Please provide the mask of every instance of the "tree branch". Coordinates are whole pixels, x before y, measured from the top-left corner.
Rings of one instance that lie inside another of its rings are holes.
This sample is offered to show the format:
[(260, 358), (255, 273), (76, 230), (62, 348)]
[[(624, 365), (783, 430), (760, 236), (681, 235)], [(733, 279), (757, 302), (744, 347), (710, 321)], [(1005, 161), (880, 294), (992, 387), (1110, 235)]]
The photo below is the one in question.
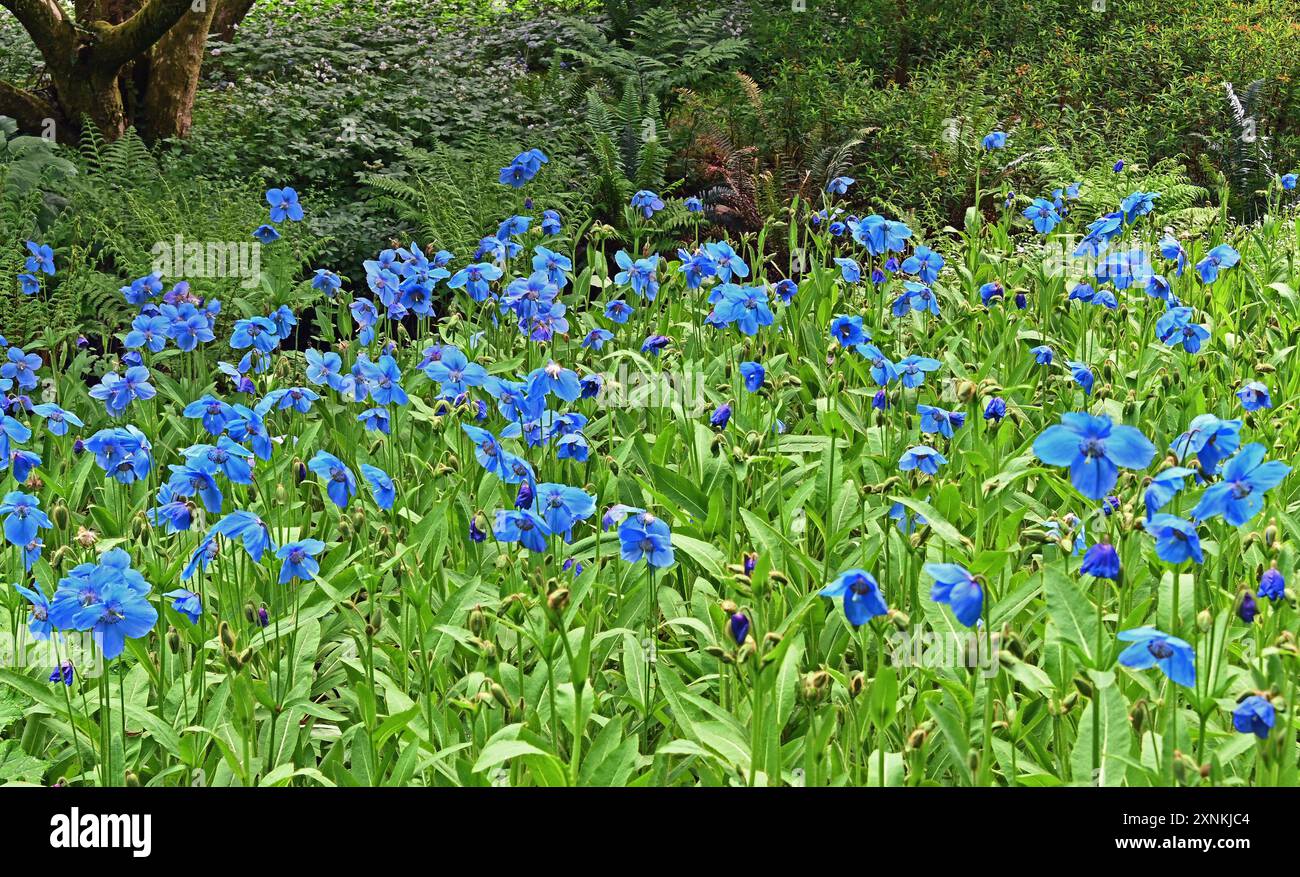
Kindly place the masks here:
[[(111, 67), (119, 67), (148, 50), (187, 14), (203, 15), (192, 11), (193, 0), (149, 0), (146, 4), (130, 18), (121, 24), (102, 28), (100, 38), (95, 47), (95, 55), (98, 60)], [(0, 2), (24, 2), (24, 0), (0, 0)]]
[(53, 50), (63, 37), (70, 35), (73, 25), (58, 0), (0, 0), (0, 7), (6, 8), (16, 17), (43, 55)]
[(40, 134), (46, 119), (56, 118), (56, 112), (53, 106), (38, 96), (0, 80), (0, 115), (9, 116), (17, 121), (21, 129)]

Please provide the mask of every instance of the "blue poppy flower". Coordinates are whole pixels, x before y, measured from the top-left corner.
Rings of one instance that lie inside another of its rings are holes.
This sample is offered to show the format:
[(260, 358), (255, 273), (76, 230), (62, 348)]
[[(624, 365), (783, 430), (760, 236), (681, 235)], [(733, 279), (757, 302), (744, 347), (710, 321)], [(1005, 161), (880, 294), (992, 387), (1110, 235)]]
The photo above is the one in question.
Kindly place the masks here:
[(213, 436), (219, 436), (225, 431), (227, 422), (233, 414), (233, 409), (229, 404), (210, 395), (206, 395), (188, 404), (181, 412), (184, 417), (192, 419), (201, 419), (204, 429)]
[(1193, 309), (1185, 306), (1175, 306), (1167, 309), (1157, 322), (1155, 329), (1157, 338), (1163, 343), (1171, 347), (1181, 345), (1187, 353), (1198, 353), (1204, 341), (1210, 337), (1210, 333), (1205, 327), (1192, 323)]
[(1284, 599), (1286, 582), (1284, 576), (1277, 567), (1276, 561), (1273, 561), (1268, 569), (1262, 573), (1259, 582), (1258, 594), (1260, 598), (1266, 598), (1274, 602)]
[(1162, 471), (1152, 478), (1145, 491), (1143, 496), (1147, 520), (1167, 504), (1184, 488), (1186, 477), (1194, 474), (1194, 470), (1184, 467), (1171, 467)]
[(326, 481), (326, 492), (330, 499), (340, 508), (345, 508), (351, 498), (357, 492), (357, 485), (354, 473), (340, 459), (325, 451), (317, 451), (307, 465), (310, 470)]
[(535, 177), (542, 165), (548, 162), (548, 158), (539, 149), (533, 148), (517, 155), (509, 165), (499, 171), (499, 181), (514, 188), (520, 188)]
[(69, 425), (80, 428), (85, 425), (76, 414), (63, 409), (55, 403), (41, 403), (33, 407), (32, 411), (45, 420), (46, 428), (52, 435), (61, 436), (66, 434), (69, 429)]
[(732, 415), (732, 405), (728, 402), (724, 402), (716, 408), (710, 417), (710, 424), (717, 429), (722, 429), (726, 427)]
[(470, 361), (462, 351), (454, 347), (445, 347), (440, 358), (424, 366), (422, 371), (430, 379), (440, 384), (441, 391), (446, 394), (458, 394), (464, 392), (467, 387), (483, 385), (488, 376), (485, 368), (481, 365)]
[(393, 479), (384, 471), (374, 466), (367, 464), (361, 464), (359, 468), (370, 489), (377, 505), (382, 509), (387, 510), (391, 509), (395, 501), (395, 485)]
[(647, 219), (660, 210), (664, 209), (664, 203), (656, 193), (646, 190), (639, 190), (631, 197), (630, 206), (640, 212), (643, 217)]
[(146, 347), (152, 352), (157, 353), (163, 350), (171, 333), (171, 322), (164, 316), (160, 314), (154, 315), (140, 314), (134, 318), (131, 329), (123, 339), (124, 346), (131, 350)]
[(603, 348), (604, 344), (609, 341), (614, 337), (613, 333), (608, 330), (601, 328), (597, 328), (588, 333), (583, 339), (581, 346), (584, 348), (599, 351)]
[(1221, 270), (1230, 268), (1238, 264), (1240, 257), (1239, 253), (1232, 247), (1226, 244), (1220, 244), (1209, 251), (1205, 257), (1196, 264), (1195, 268), (1203, 283), (1208, 285), (1216, 281)]
[(26, 588), (18, 584), (13, 586), (18, 593), (29, 602), (29, 631), (34, 638), (39, 641), (48, 640), (53, 628), (49, 616), (51, 607), (49, 600), (44, 594), (39, 584), (33, 583), (34, 590)]
[(878, 348), (871, 344), (860, 344), (855, 347), (856, 352), (869, 362), (869, 373), (878, 386), (884, 387), (901, 377), (897, 368)]
[(1007, 410), (1007, 404), (1005, 400), (996, 396), (989, 399), (985, 407), (983, 415), (984, 419), (998, 424), (1005, 417)]
[(544, 519), (530, 510), (498, 510), (494, 524), (494, 535), (497, 540), (503, 542), (518, 542), (522, 547), (535, 552), (545, 552), (547, 545), (547, 538), (550, 532)]
[(1161, 513), (1153, 515), (1147, 522), (1145, 529), (1155, 537), (1155, 549), (1158, 557), (1168, 563), (1178, 564), (1190, 559), (1199, 564), (1205, 562), (1195, 523), (1169, 514)]
[(270, 208), (269, 214), (272, 222), (279, 223), (287, 219), (295, 222), (304, 220), (304, 211), (299, 201), (298, 193), (291, 187), (269, 189), (265, 194), (265, 198)]
[(983, 137), (981, 141), (983, 149), (987, 152), (1004, 148), (1006, 145), (1007, 137), (1006, 133), (999, 130), (994, 130)]
[(1076, 361), (1069, 361), (1068, 366), (1070, 369), (1073, 380), (1082, 387), (1086, 395), (1090, 395), (1095, 380), (1093, 373), (1087, 364)]
[(865, 332), (863, 328), (863, 317), (856, 315), (840, 315), (833, 319), (830, 326), (830, 334), (840, 343), (841, 347), (852, 347), (871, 340), (869, 333)]
[(14, 346), (9, 348), (6, 355), (7, 361), (0, 365), (0, 377), (11, 380), (16, 381), (20, 389), (33, 389), (37, 387), (38, 381), (36, 374), (42, 363), (40, 356), (36, 354), (27, 354), (20, 348)]
[(853, 259), (841, 257), (834, 258), (834, 263), (840, 267), (842, 279), (849, 283), (858, 283), (861, 279), (861, 269), (857, 262)]
[(342, 284), (342, 279), (335, 273), (326, 269), (315, 269), (314, 276), (312, 282), (312, 287), (317, 290), (325, 293), (332, 298), (341, 288)]
[(452, 289), (464, 288), (474, 302), (484, 302), (490, 294), (490, 283), (500, 279), (504, 272), (496, 265), (489, 262), (479, 262), (470, 265), (456, 272), (447, 282), (447, 286)]
[(856, 628), (869, 621), (871, 617), (886, 615), (889, 611), (877, 580), (868, 572), (861, 569), (850, 569), (841, 573), (829, 584), (819, 591), (819, 595), (833, 599), (842, 597), (845, 616), (852, 626)]
[(307, 539), (283, 545), (274, 554), (282, 563), (278, 581), (283, 585), (295, 580), (309, 582), (320, 572), (320, 566), (315, 557), (325, 549), (325, 543), (315, 539)]
[(658, 356), (662, 350), (671, 344), (672, 339), (666, 336), (658, 334), (650, 334), (644, 341), (640, 349), (642, 353), (648, 353), (654, 356)]
[(1134, 427), (1113, 425), (1111, 419), (1105, 415), (1095, 416), (1084, 413), (1066, 413), (1059, 424), (1050, 426), (1033, 442), (1033, 451), (1046, 465), (1069, 466), (1071, 482), (1086, 497), (1099, 501), (1109, 494), (1117, 481), (1119, 468), (1144, 469), (1155, 455), (1155, 446)]
[(934, 602), (949, 605), (959, 623), (971, 628), (979, 619), (982, 611), (984, 598), (983, 589), (979, 581), (960, 565), (953, 563), (926, 563), (923, 568), (927, 575), (935, 579), (930, 596)]
[(846, 194), (847, 190), (855, 181), (853, 178), (846, 176), (837, 176), (830, 180), (825, 190), (829, 193), (842, 195)]
[(1187, 431), (1174, 440), (1170, 447), (1180, 461), (1186, 460), (1189, 455), (1195, 453), (1204, 473), (1212, 475), (1217, 473), (1221, 461), (1235, 452), (1240, 443), (1241, 419), (1223, 420), (1211, 414), (1202, 414), (1192, 419)]
[(1038, 233), (1045, 235), (1049, 234), (1062, 221), (1061, 217), (1053, 203), (1041, 198), (1035, 198), (1022, 214), (1025, 218), (1030, 220), (1033, 226)]
[(740, 363), (739, 368), (745, 388), (751, 393), (756, 392), (763, 385), (766, 373), (765, 369), (760, 363), (748, 361)]
[(718, 266), (707, 250), (702, 248), (693, 253), (689, 253), (682, 249), (677, 250), (681, 264), (678, 271), (685, 275), (688, 288), (693, 289), (699, 288), (707, 277), (717, 276)]
[(1290, 467), (1279, 461), (1264, 462), (1266, 448), (1257, 442), (1245, 445), (1224, 465), (1221, 479), (1206, 489), (1191, 514), (1193, 518), (1203, 521), (1220, 514), (1231, 525), (1240, 527), (1260, 512), (1264, 504), (1263, 494), (1279, 484), (1290, 471)]
[(117, 657), (124, 651), (126, 639), (135, 639), (147, 635), (157, 622), (158, 613), (144, 594), (137, 592), (123, 579), (118, 578), (107, 582), (100, 592), (98, 601), (84, 608), (78, 615), (82, 618), (96, 617), (91, 628), (104, 658), (110, 660)]
[(917, 412), (920, 416), (920, 431), (924, 434), (938, 434), (950, 439), (953, 437), (954, 431), (964, 425), (966, 417), (965, 413), (945, 410), (934, 406), (924, 405), (917, 405)]
[(595, 500), (588, 494), (579, 488), (555, 483), (536, 484), (533, 510), (545, 520), (548, 529), (551, 534), (562, 536), (567, 541), (571, 541), (572, 528), (576, 523), (592, 516), (596, 510)]
[(158, 499), (158, 506), (146, 512), (147, 520), (155, 526), (166, 523), (166, 533), (171, 534), (190, 531), (193, 521), (194, 506), (176, 494), (170, 484), (165, 483), (159, 488)]
[(905, 535), (911, 535), (918, 527), (926, 526), (926, 519), (921, 515), (912, 512), (900, 502), (894, 502), (889, 509), (888, 517), (896, 522), (897, 529)]
[(904, 260), (901, 267), (902, 271), (908, 274), (917, 275), (924, 284), (931, 284), (936, 281), (942, 268), (944, 267), (945, 261), (941, 255), (924, 245), (918, 245), (911, 256)]
[(1275, 723), (1276, 716), (1275, 709), (1270, 701), (1260, 695), (1250, 695), (1239, 702), (1233, 713), (1233, 728), (1241, 733), (1252, 733), (1262, 740), (1267, 739)]
[(203, 458), (189, 460), (183, 465), (173, 465), (169, 467), (172, 474), (167, 482), (175, 495), (183, 497), (199, 496), (208, 512), (218, 514), (222, 511), (223, 496), (215, 480), (216, 467)]
[(936, 371), (941, 367), (941, 363), (937, 360), (916, 355), (909, 355), (902, 358), (897, 364), (897, 372), (904, 387), (911, 389), (919, 387), (923, 385), (926, 373)]
[(162, 595), (173, 599), (172, 608), (177, 612), (185, 616), (193, 624), (197, 624), (202, 614), (202, 604), (200, 595), (185, 589), (175, 589)]
[(1190, 688), (1195, 686), (1195, 651), (1190, 643), (1149, 626), (1120, 632), (1117, 639), (1132, 644), (1121, 652), (1118, 659), (1120, 664), (1131, 669), (1146, 669), (1156, 665), (1174, 683)]
[(1247, 383), (1235, 394), (1241, 401), (1243, 408), (1247, 411), (1272, 408), (1272, 403), (1268, 388), (1261, 382), (1253, 381)]
[(13, 545), (24, 546), (37, 538), (38, 529), (47, 529), (53, 526), (46, 514), (40, 510), (40, 498), (17, 491), (7, 493), (0, 503), (0, 515), (5, 515), (3, 528), (6, 539)]
[(946, 464), (947, 460), (941, 453), (927, 445), (919, 445), (906, 450), (900, 458), (898, 465), (900, 471), (918, 470), (925, 474), (933, 476), (938, 474), (939, 466)]
[(252, 236), (261, 243), (268, 245), (277, 241), (282, 237), (273, 226), (264, 224), (253, 231)]
[(661, 519), (645, 511), (635, 510), (635, 513), (628, 515), (619, 526), (618, 532), (623, 560), (633, 563), (644, 559), (648, 565), (660, 568), (670, 566), (674, 563), (674, 552), (671, 542), (671, 535), (668, 525)]
[(1118, 580), (1120, 572), (1120, 561), (1114, 546), (1104, 540), (1094, 544), (1085, 552), (1080, 572), (1086, 575), (1113, 580)]
[(1160, 197), (1160, 193), (1135, 191), (1122, 200), (1120, 206), (1120, 212), (1123, 213), (1125, 222), (1131, 224), (1141, 217), (1150, 213), (1154, 210), (1154, 201)]
[(892, 306), (892, 313), (896, 316), (904, 316), (910, 311), (928, 312), (936, 316), (940, 314), (937, 297), (929, 286), (912, 281), (905, 281), (903, 285), (904, 290), (895, 300)]

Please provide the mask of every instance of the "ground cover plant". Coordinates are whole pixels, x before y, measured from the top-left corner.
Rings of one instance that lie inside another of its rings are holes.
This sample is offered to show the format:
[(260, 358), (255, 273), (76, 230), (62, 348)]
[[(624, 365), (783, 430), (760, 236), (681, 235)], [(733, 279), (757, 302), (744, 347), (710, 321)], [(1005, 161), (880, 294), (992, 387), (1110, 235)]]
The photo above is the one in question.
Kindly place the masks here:
[[(85, 347), (6, 338), (5, 514), (8, 632), (67, 652), (51, 667), (5, 669), (6, 780), (83, 783), (358, 784), (1261, 784), (1293, 782), (1298, 758), (1291, 715), (1296, 656), (1292, 537), (1295, 376), (1285, 367), (1296, 312), (1294, 176), (1276, 180), (1269, 219), (1251, 228), (1218, 222), (1181, 238), (1162, 228), (1161, 193), (1137, 189), (1099, 217), (1079, 210), (1088, 194), (1070, 181), (1023, 204), (1008, 196), (992, 221), (975, 212), (947, 256), (897, 219), (846, 216), (837, 204), (854, 181), (837, 176), (815, 203), (793, 203), (783, 225), (788, 264), (767, 256), (768, 241), (703, 240), (666, 254), (641, 248), (666, 200), (645, 190), (630, 198), (632, 250), (604, 251), (527, 191), (548, 162), (533, 147), (499, 171), (520, 209), (461, 256), (415, 243), (383, 250), (365, 265), (366, 292), (350, 295), (331, 271), (294, 278), (309, 208), (292, 189), (270, 189), (259, 228), (268, 307), (232, 313), (194, 284), (145, 274), (120, 290), (138, 316), (97, 358)], [(34, 298), (59, 281), (57, 255), (30, 241), (21, 281)], [(996, 167), (1009, 141), (996, 130), (982, 139), (983, 162)]]

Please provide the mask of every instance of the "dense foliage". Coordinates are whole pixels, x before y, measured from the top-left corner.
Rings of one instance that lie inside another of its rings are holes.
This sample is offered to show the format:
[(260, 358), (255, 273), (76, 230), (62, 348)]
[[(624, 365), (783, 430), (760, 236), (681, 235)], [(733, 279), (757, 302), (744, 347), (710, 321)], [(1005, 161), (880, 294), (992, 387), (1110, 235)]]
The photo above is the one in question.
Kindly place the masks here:
[[(1002, 9), (866, 2), (797, 13), (787, 4), (444, 7), (303, 2), (260, 5), (231, 42), (211, 42), (193, 138), (158, 143), (85, 131), (75, 149), (0, 128), (0, 358), (0, 568), (13, 586), (0, 592), (0, 782), (89, 785), (1296, 785), (1296, 483), (1300, 222), (1293, 82), (1298, 35), (1273, 2), (1210, 2), (1193, 15), (1146, 4), (1035, 3)], [(0, 59), (1, 75), (30, 72), (29, 55)]]

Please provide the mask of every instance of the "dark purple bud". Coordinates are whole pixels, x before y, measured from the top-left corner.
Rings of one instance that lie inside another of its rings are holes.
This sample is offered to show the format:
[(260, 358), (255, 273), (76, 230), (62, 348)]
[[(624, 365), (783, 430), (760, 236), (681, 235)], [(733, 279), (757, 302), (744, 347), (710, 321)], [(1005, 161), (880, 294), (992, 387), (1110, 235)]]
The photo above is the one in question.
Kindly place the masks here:
[(268, 610), (265, 606), (260, 606), (257, 611), (258, 624), (264, 628), (268, 626), (270, 622)]
[(758, 556), (757, 552), (750, 552), (745, 554), (743, 560), (743, 569), (746, 576), (752, 575), (755, 568)]
[(872, 407), (877, 410), (886, 410), (888, 406), (888, 397), (885, 389), (881, 387), (874, 395), (872, 401)]
[(732, 414), (732, 407), (728, 401), (719, 406), (713, 413), (710, 418), (710, 422), (713, 427), (721, 429), (726, 427)]
[(1240, 618), (1248, 624), (1252, 623), (1258, 612), (1258, 607), (1254, 596), (1249, 592), (1245, 592), (1242, 596), (1237, 612)]
[(520, 485), (515, 502), (516, 509), (526, 509), (531, 507), (534, 499), (534, 492), (531, 484), (527, 481), (523, 481)]
[(1080, 572), (1098, 578), (1117, 580), (1120, 573), (1120, 563), (1116, 550), (1108, 541), (1101, 541), (1090, 547), (1085, 553)]
[(748, 635), (750, 627), (750, 622), (746, 615), (740, 612), (732, 614), (730, 621), (730, 631), (733, 639), (738, 646), (743, 645)]
[(297, 482), (301, 483), (308, 479), (308, 468), (302, 461), (298, 461), (296, 471)]
[(486, 540), (486, 534), (478, 525), (478, 515), (471, 516), (469, 527), (469, 535), (472, 541), (480, 543)]
[(86, 450), (85, 442), (78, 437), (74, 442), (73, 448), (74, 454), (80, 455)]
[(527, 197), (524, 202), (524, 206), (526, 210), (533, 210), (533, 201), (531, 197)]
[(79, 348), (86, 348), (89, 344), (89, 340), (83, 335), (78, 335), (76, 342), (76, 346)]
[(999, 422), (1006, 414), (1006, 403), (1004, 399), (995, 396), (987, 402), (984, 412), (984, 419)]
[(1017, 293), (1014, 300), (1017, 308), (1023, 311), (1027, 306), (1027, 299), (1024, 293)]

